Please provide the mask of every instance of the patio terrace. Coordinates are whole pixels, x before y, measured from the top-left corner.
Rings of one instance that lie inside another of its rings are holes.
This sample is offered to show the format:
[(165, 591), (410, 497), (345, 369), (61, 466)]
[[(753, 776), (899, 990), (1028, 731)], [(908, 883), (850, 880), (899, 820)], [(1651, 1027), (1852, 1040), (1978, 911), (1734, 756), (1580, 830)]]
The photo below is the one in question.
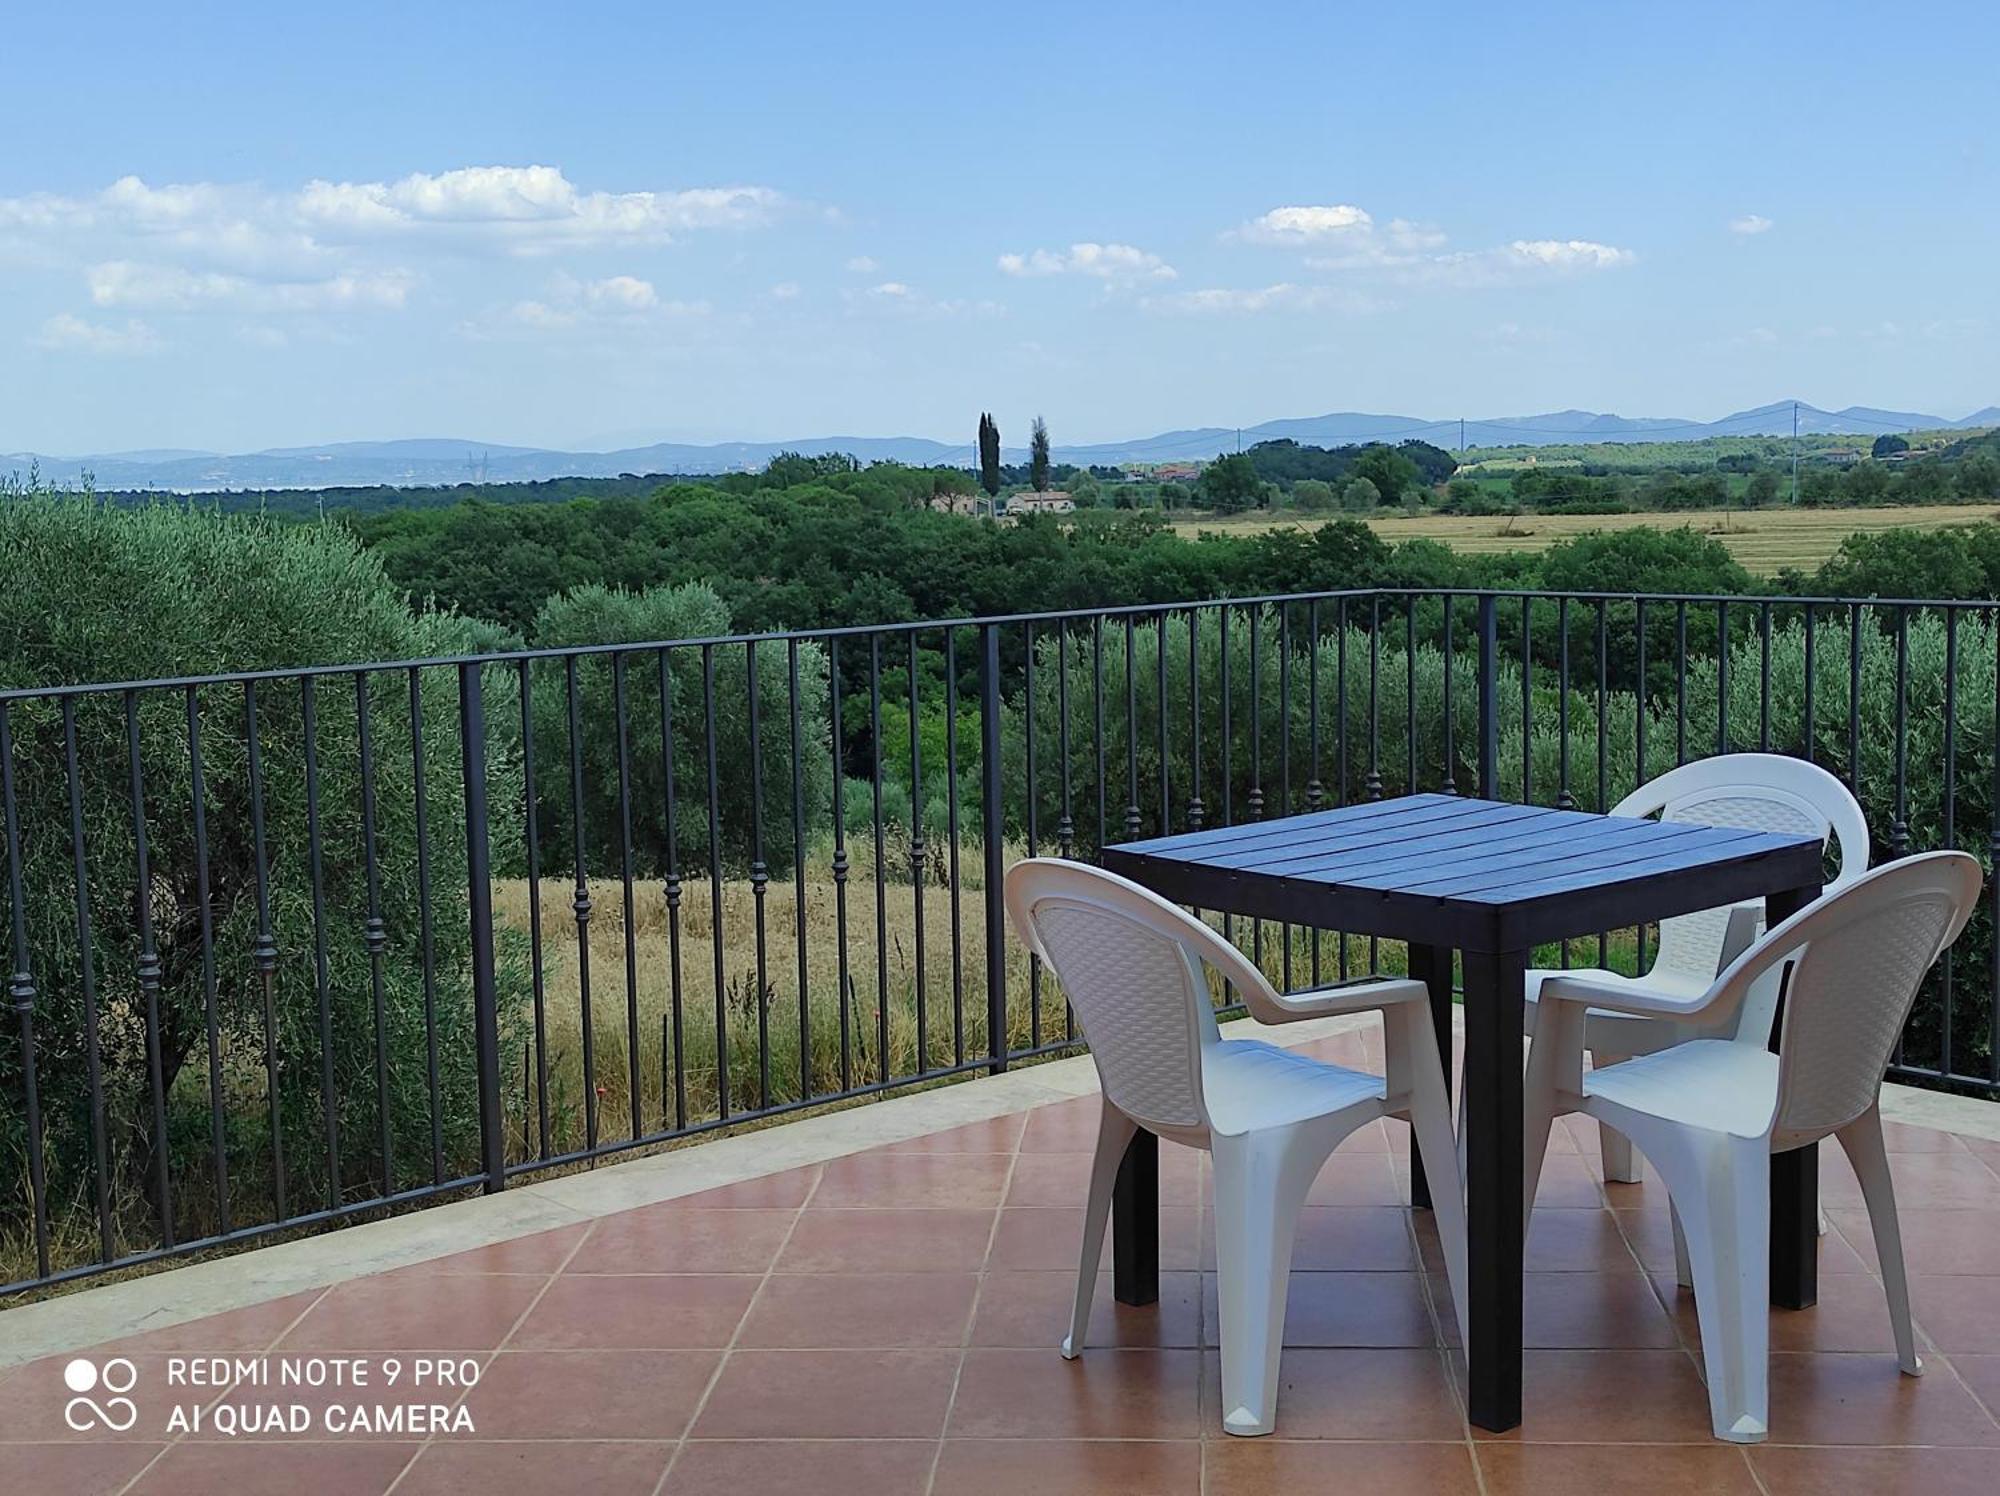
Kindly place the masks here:
[[(1560, 1127), (1529, 1233), (1525, 1423), (1499, 1438), (1469, 1429), (1429, 1216), (1408, 1210), (1407, 1130), (1376, 1123), (1337, 1153), (1317, 1182), (1297, 1239), (1277, 1435), (1247, 1442), (1222, 1436), (1217, 1408), (1213, 1252), (1206, 1156), (1167, 1145), (1162, 1156), (1162, 1284), (1157, 1306), (1121, 1309), (1100, 1291), (1091, 1348), (1074, 1364), (1059, 1359), (1096, 1110), (1089, 1061), (1068, 1059), (16, 1308), (0, 1319), (0, 1359), (34, 1358), (0, 1371), (0, 1489), (71, 1496), (218, 1492), (422, 1496), (445, 1492), (742, 1493), (1124, 1493), (1163, 1496), (1319, 1489), (1375, 1493), (1986, 1492), (2000, 1436), (2000, 1123), (1989, 1104), (1890, 1087), (1884, 1102), (1927, 1376), (1899, 1377), (1858, 1189), (1837, 1149), (1821, 1150), (1828, 1216), (1817, 1308), (1773, 1315), (1772, 1440), (1746, 1450), (1710, 1438), (1690, 1296), (1675, 1287), (1665, 1196), (1656, 1183), (1604, 1185), (1591, 1121), (1572, 1116)], [(435, 1394), (472, 1426), (428, 1434), (326, 1431), (328, 1404), (403, 1402), (406, 1393), (167, 1387), (171, 1357), (399, 1359), (465, 1357), (479, 1368), (475, 1387)], [(77, 1355), (132, 1360), (139, 1419), (124, 1433), (66, 1427), (64, 1370)], [(303, 1403), (310, 1428), (283, 1436), (164, 1431), (171, 1405)], [(1377, 1030), (1346, 1019), (1281, 1036), (1345, 1063), (1379, 1065)]]

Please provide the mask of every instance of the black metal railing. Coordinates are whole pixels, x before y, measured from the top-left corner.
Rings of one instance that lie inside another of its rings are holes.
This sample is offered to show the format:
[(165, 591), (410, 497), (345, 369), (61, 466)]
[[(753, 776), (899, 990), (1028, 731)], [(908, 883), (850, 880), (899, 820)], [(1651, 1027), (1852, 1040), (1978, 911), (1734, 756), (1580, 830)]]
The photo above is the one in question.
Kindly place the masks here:
[[(1008, 941), (997, 887), (1009, 859), (1033, 853), (1090, 858), (1108, 842), (1431, 789), (1598, 809), (1687, 757), (1749, 748), (1801, 754), (1839, 774), (1866, 808), (1879, 859), (1937, 846), (2000, 850), (1996, 605), (1883, 600), (1379, 590), (638, 643), (0, 692), (0, 782), (7, 870), (6, 964), (13, 1027), (0, 1052), (0, 1292), (11, 1292), (469, 1190), (755, 1119), (971, 1073), (1070, 1048), (1076, 1032), (1059, 990)], [(1895, 1059), (1898, 1078), (1995, 1095), (1996, 905), (1991, 901), (1928, 984)], [(1222, 925), (1286, 987), (1402, 962), (1394, 944), (1223, 917)], [(1647, 930), (1554, 947), (1537, 959), (1644, 967)]]

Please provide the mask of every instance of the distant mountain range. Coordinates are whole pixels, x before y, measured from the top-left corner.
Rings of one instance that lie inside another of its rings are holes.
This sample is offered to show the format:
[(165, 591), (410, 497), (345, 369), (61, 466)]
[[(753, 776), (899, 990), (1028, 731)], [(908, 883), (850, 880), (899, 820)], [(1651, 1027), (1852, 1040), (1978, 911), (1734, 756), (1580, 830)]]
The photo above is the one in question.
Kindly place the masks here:
[[(554, 450), (445, 438), (343, 443), (232, 454), (180, 449), (151, 449), (71, 457), (0, 453), (0, 472), (37, 466), (49, 481), (74, 484), (88, 474), (99, 489), (193, 492), (381, 485), (434, 486), (473, 482), (520, 482), (564, 477), (712, 473), (759, 468), (778, 452), (849, 453), (864, 461), (972, 465), (972, 443), (950, 444), (923, 438), (832, 436), (772, 442), (733, 442), (705, 445), (666, 442), (599, 452)], [(1800, 434), (1874, 434), (2000, 426), (2000, 406), (1989, 406), (1960, 419), (1855, 406), (1833, 411), (1783, 400), (1706, 422), (1669, 418), (1629, 417), (1579, 410), (1461, 421), (1351, 412), (1269, 421), (1253, 426), (1187, 428), (1129, 441), (1055, 447), (1055, 459), (1080, 464), (1154, 463), (1199, 460), (1242, 445), (1282, 438), (1322, 446), (1421, 439), (1447, 448), (1592, 442), (1691, 441), (1723, 436), (1790, 435), (1796, 410)], [(1025, 461), (1026, 449), (1006, 449), (1008, 461)]]

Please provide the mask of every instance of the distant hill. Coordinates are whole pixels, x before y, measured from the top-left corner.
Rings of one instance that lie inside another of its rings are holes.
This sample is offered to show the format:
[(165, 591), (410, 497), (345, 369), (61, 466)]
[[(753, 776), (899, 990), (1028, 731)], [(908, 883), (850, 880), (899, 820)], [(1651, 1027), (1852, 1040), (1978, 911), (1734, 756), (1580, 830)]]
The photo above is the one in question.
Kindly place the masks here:
[[(849, 453), (863, 460), (971, 466), (973, 446), (915, 437), (831, 436), (772, 442), (661, 443), (603, 451), (567, 451), (444, 438), (339, 443), (237, 454), (161, 449), (63, 457), (26, 453), (0, 454), (0, 472), (37, 466), (49, 481), (75, 484), (88, 473), (101, 489), (195, 492), (372, 485), (421, 486), (479, 481), (516, 482), (566, 477), (709, 473), (759, 468), (780, 451)], [(1949, 430), (2000, 425), (2000, 406), (1989, 406), (1961, 419), (1856, 406), (1835, 411), (1783, 400), (1705, 422), (1675, 418), (1631, 417), (1575, 409), (1531, 415), (1445, 420), (1355, 412), (1273, 420), (1240, 429), (1241, 444), (1281, 438), (1322, 446), (1419, 439), (1447, 448), (1632, 441), (1690, 441), (1729, 436), (1789, 436), (1796, 407), (1800, 434), (1844, 433), (1867, 438), (1890, 431)], [(1055, 447), (1056, 460), (1085, 464), (1149, 463), (1196, 460), (1235, 448), (1239, 429), (1208, 425), (1124, 441)], [(1026, 448), (1008, 448), (1006, 461), (1026, 461)]]

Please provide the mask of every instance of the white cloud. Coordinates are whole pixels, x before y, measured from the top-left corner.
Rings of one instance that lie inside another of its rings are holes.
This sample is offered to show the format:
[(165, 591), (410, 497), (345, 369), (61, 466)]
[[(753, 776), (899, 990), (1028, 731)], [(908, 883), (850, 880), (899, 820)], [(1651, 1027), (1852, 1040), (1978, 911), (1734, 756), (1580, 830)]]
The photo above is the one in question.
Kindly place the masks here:
[(371, 272), (344, 272), (311, 281), (267, 281), (215, 270), (194, 270), (168, 265), (110, 261), (89, 266), (85, 274), (92, 302), (99, 307), (131, 307), (154, 310), (190, 311), (213, 307), (265, 311), (298, 312), (345, 308), (397, 309), (404, 306), (417, 277), (402, 268)]
[(160, 346), (158, 336), (149, 325), (137, 319), (129, 319), (121, 326), (89, 322), (67, 312), (48, 318), (35, 339), (37, 346), (54, 351), (79, 351), (96, 355), (118, 356), (152, 352)]
[(1250, 315), (1279, 310), (1331, 310), (1354, 314), (1362, 314), (1386, 309), (1389, 304), (1360, 292), (1338, 287), (1311, 286), (1282, 282), (1258, 288), (1207, 288), (1148, 298), (1142, 303), (1148, 310), (1187, 315)]
[(560, 246), (640, 241), (662, 242), (685, 230), (756, 227), (771, 220), (784, 201), (774, 189), (749, 185), (662, 191), (582, 191), (553, 166), (471, 166), (437, 174), (414, 173), (396, 182), (309, 182), (291, 202), (297, 217), (328, 238), (345, 240), (385, 233), (443, 232), (501, 244), (518, 252), (543, 252)]
[(628, 275), (618, 275), (585, 284), (582, 288), (583, 299), (592, 306), (625, 311), (645, 311), (659, 307), (660, 301), (654, 286), (646, 280)]
[(1351, 204), (1276, 207), (1224, 235), (1232, 241), (1308, 250), (1303, 262), (1307, 269), (1324, 272), (1365, 272), (1402, 284), (1489, 285), (1533, 276), (1608, 269), (1631, 263), (1635, 257), (1628, 249), (1583, 239), (1521, 239), (1483, 250), (1449, 250), (1447, 234), (1437, 226), (1398, 216), (1381, 225), (1370, 212)]
[(801, 287), (796, 281), (785, 281), (776, 284), (771, 287), (768, 294), (774, 300), (795, 300), (801, 295)]
[(1752, 213), (1733, 218), (1729, 224), (1730, 232), (1740, 235), (1751, 236), (1765, 233), (1774, 226), (1772, 219), (1758, 214)]
[(871, 288), (869, 292), (870, 296), (898, 299), (908, 299), (912, 294), (912, 288), (904, 283), (891, 281), (881, 283)]
[(1116, 283), (1127, 283), (1175, 279), (1177, 272), (1158, 255), (1127, 244), (1081, 242), (1072, 244), (1067, 251), (1052, 251), (1038, 248), (1026, 254), (1010, 253), (1000, 255), (997, 266), (1005, 273), (1016, 276), (1082, 275)]
[(870, 256), (863, 255), (850, 258), (845, 263), (845, 269), (855, 274), (871, 274), (880, 269), (879, 261)]
[(1373, 218), (1367, 211), (1350, 204), (1312, 206), (1285, 206), (1272, 209), (1234, 230), (1227, 237), (1249, 242), (1285, 246), (1314, 245), (1342, 238), (1365, 236), (1373, 230)]
[(1004, 313), (1004, 307), (994, 301), (936, 297), (918, 287), (902, 281), (883, 281), (862, 291), (850, 290), (842, 292), (842, 298), (851, 311), (925, 318), (972, 316), (996, 316)]

